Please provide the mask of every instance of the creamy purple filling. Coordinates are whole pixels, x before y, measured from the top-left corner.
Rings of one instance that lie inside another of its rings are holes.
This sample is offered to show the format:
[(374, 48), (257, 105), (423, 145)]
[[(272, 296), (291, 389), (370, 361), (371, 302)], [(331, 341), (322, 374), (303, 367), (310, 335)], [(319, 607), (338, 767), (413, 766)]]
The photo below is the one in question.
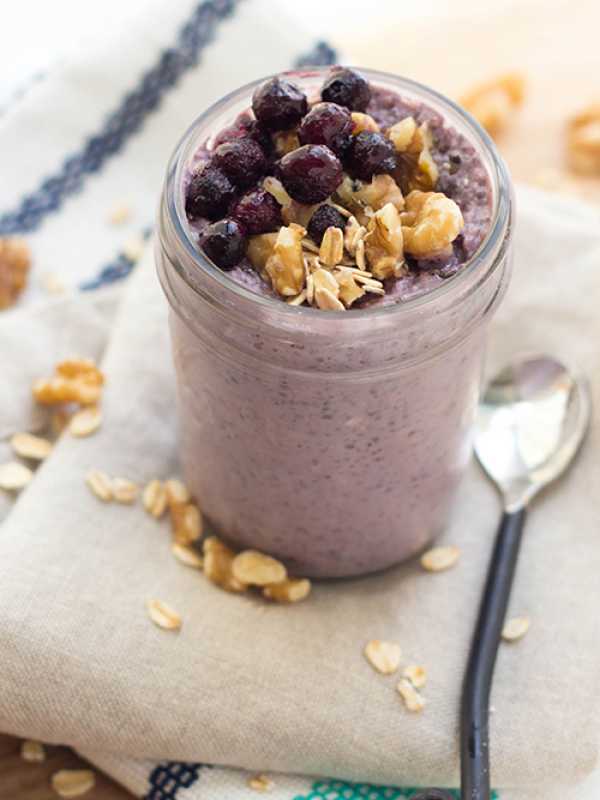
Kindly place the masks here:
[[(456, 275), (476, 252), (485, 238), (490, 226), (492, 214), (492, 192), (488, 173), (476, 150), (461, 133), (447, 123), (441, 114), (425, 104), (407, 100), (396, 93), (373, 86), (367, 112), (384, 130), (410, 115), (420, 124), (427, 121), (433, 138), (431, 154), (439, 170), (439, 177), (434, 191), (442, 192), (456, 202), (460, 208), (464, 219), (464, 227), (452, 246), (452, 253), (438, 259), (415, 259), (407, 255), (408, 274), (398, 279), (388, 279), (385, 283), (386, 292), (384, 296), (366, 295), (353, 305), (351, 310), (401, 302), (433, 290)], [(217, 134), (209, 150), (205, 144), (197, 150), (187, 171), (182, 190), (185, 192), (190, 178), (210, 156), (210, 152), (221, 143), (243, 135), (251, 115), (244, 111), (233, 125)], [(245, 257), (237, 266), (227, 272), (228, 277), (238, 284), (260, 295), (274, 298), (278, 303), (282, 300), (258, 274)], [(189, 220), (192, 236), (196, 244), (202, 231), (209, 223), (204, 219)]]

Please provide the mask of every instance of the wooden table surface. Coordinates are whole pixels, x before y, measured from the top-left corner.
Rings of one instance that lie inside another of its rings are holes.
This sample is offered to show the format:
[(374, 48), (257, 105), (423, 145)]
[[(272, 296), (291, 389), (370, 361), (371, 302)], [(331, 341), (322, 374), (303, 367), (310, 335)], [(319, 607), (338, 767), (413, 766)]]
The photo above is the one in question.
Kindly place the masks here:
[[(454, 14), (451, 21), (432, 20), (409, 26), (400, 20), (387, 20), (377, 41), (362, 39), (337, 43), (354, 63), (408, 75), (429, 84), (455, 98), (476, 83), (508, 71), (521, 71), (527, 79), (527, 96), (524, 106), (497, 141), (516, 179), (558, 190), (600, 204), (600, 179), (571, 176), (564, 166), (564, 124), (568, 116), (600, 96), (597, 77), (600, 73), (600, 50), (596, 35), (600, 27), (600, 4), (595, 0), (532, 0), (513, 4), (515, 13), (505, 11), (496, 17), (482, 12), (486, 5), (464, 0), (453, 3)], [(83, 762), (66, 748), (49, 748), (46, 762), (39, 764), (24, 763), (19, 754), (20, 743), (11, 737), (0, 735), (0, 799), (5, 800), (56, 800), (50, 785), (50, 777), (57, 769), (81, 766)], [(96, 788), (86, 795), (87, 800), (131, 800), (131, 796), (103, 775), (98, 775)]]

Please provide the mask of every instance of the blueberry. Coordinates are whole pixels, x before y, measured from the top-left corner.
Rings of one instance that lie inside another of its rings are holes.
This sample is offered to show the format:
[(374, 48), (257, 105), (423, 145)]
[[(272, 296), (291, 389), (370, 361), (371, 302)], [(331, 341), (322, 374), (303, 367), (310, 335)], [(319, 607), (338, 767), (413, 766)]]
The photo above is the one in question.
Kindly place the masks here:
[(309, 204), (321, 202), (331, 195), (340, 184), (343, 178), (342, 164), (329, 148), (323, 145), (305, 145), (285, 155), (278, 163), (278, 175), (290, 196), (299, 203)]
[(257, 120), (265, 127), (271, 130), (286, 130), (296, 125), (306, 113), (308, 109), (307, 99), (304, 93), (292, 83), (278, 77), (274, 77), (260, 85), (253, 94), (252, 107)]
[(281, 210), (280, 206), (274, 197), (268, 192), (261, 188), (256, 188), (243, 195), (231, 209), (231, 216), (240, 222), (248, 234), (252, 235), (275, 231), (282, 225)]
[(199, 239), (200, 246), (212, 261), (223, 270), (229, 270), (239, 263), (245, 254), (246, 240), (242, 226), (235, 220), (226, 218), (207, 226), (202, 232)]
[(317, 208), (311, 217), (307, 229), (308, 233), (310, 237), (315, 243), (320, 245), (326, 230), (330, 227), (336, 227), (345, 230), (346, 220), (344, 216), (332, 206), (328, 204), (323, 204)]
[(204, 217), (214, 220), (224, 215), (235, 196), (235, 188), (223, 172), (208, 164), (203, 170), (192, 178), (187, 190), (185, 208), (189, 217)]
[(267, 165), (266, 159), (263, 151), (257, 142), (250, 138), (242, 138), (221, 144), (213, 153), (213, 164), (224, 173), (235, 186), (245, 188), (255, 183), (265, 172)]
[(273, 149), (273, 142), (269, 133), (257, 120), (249, 120), (245, 127), (246, 136), (252, 139), (258, 143), (265, 154), (270, 154)]
[(356, 71), (346, 68), (337, 68), (323, 84), (321, 92), (322, 99), (348, 108), (353, 111), (365, 112), (371, 98), (371, 92), (369, 84), (365, 78)]
[(394, 145), (380, 133), (364, 131), (353, 137), (346, 161), (348, 168), (352, 175), (363, 180), (370, 180), (374, 175), (393, 172), (396, 167), (396, 155)]
[(298, 131), (299, 141), (303, 144), (322, 144), (327, 146), (336, 154), (343, 155), (348, 148), (353, 125), (352, 117), (348, 109), (334, 103), (323, 102), (315, 105), (303, 119)]

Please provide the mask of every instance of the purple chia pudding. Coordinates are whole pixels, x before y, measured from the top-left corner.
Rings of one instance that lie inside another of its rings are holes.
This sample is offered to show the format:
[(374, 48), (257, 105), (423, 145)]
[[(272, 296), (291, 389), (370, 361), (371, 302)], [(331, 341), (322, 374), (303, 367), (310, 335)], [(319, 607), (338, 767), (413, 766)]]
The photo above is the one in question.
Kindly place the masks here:
[[(285, 76), (299, 91), (275, 110), (299, 139), (290, 154), (304, 147), (320, 171), (314, 184), (302, 184), (302, 168), (293, 173), (279, 147), (280, 130), (258, 126), (249, 107), (261, 84), (246, 87), (205, 113), (192, 128), (171, 162), (160, 212), (157, 257), (159, 275), (171, 306), (170, 324), (178, 387), (182, 461), (187, 481), (216, 533), (237, 549), (255, 548), (285, 561), (291, 575), (315, 577), (354, 576), (385, 568), (417, 553), (443, 531), (471, 451), (471, 428), (477, 402), (488, 321), (505, 291), (510, 271), (510, 182), (489, 138), (455, 106), (426, 88), (397, 77), (363, 71), (370, 84), (350, 110), (368, 115), (383, 133), (408, 117), (429, 136), (427, 176), (434, 184), (416, 189), (400, 155), (390, 163), (389, 146), (368, 131), (363, 140), (396, 188), (392, 209), (346, 207), (338, 191), (322, 196), (338, 178), (336, 158), (352, 191), (376, 178), (357, 178), (354, 169), (365, 175), (364, 163), (352, 165), (353, 154), (365, 152), (348, 136), (340, 113), (339, 137), (328, 140), (333, 157), (319, 141), (302, 146), (302, 119), (323, 99), (332, 73), (319, 70)], [(356, 276), (362, 295), (311, 308), (306, 275), (320, 267), (317, 228), (315, 213), (341, 230), (355, 210), (367, 231), (373, 230), (372, 216), (401, 221), (406, 245), (410, 245), (412, 219), (405, 204), (415, 190), (423, 203), (425, 191), (457, 206), (462, 220), (439, 252), (409, 252), (377, 262), (366, 243), (368, 262), (362, 263), (346, 249), (326, 271)], [(317, 201), (301, 204), (304, 255), (312, 265), (287, 294), (257, 262), (248, 243), (262, 236), (271, 248), (280, 228), (291, 225), (285, 211), (257, 194), (269, 174), (294, 193)], [(265, 161), (253, 145), (240, 152), (248, 167), (243, 175), (215, 155), (220, 144), (250, 137), (261, 145)], [(190, 182), (216, 164), (225, 163), (234, 187), (207, 173), (207, 184), (217, 195), (199, 192), (200, 202), (190, 211)], [(256, 203), (259, 234), (251, 233), (253, 221), (244, 215)], [(234, 182), (250, 181), (253, 169), (261, 176), (248, 188)], [(256, 193), (240, 206), (239, 197)]]

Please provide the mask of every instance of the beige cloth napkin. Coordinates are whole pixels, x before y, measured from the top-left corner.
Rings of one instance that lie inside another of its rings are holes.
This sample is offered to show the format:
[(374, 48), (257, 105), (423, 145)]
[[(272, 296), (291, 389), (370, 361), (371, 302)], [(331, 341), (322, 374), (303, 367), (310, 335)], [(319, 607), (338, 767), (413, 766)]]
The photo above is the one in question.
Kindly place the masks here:
[[(7, 519), (0, 534), (0, 730), (138, 758), (198, 761), (256, 769), (334, 776), (385, 784), (458, 785), (457, 714), (460, 684), (485, 569), (499, 512), (498, 498), (473, 464), (466, 478), (453, 521), (443, 539), (461, 547), (460, 565), (444, 574), (423, 573), (415, 562), (366, 579), (319, 583), (308, 601), (293, 607), (274, 607), (254, 599), (227, 595), (170, 557), (167, 524), (150, 519), (139, 506), (102, 505), (84, 486), (83, 475), (92, 467), (141, 482), (176, 471), (176, 427), (165, 307), (148, 255), (129, 285), (103, 364), (108, 378), (103, 404), (105, 423), (98, 435), (81, 441), (64, 437)], [(597, 760), (600, 719), (596, 690), (600, 674), (598, 502), (600, 471), (596, 457), (600, 428), (597, 422), (578, 462), (566, 478), (535, 505), (530, 517), (510, 613), (531, 616), (531, 632), (518, 644), (501, 646), (493, 694), (492, 753), (494, 784), (502, 787), (571, 784), (592, 770)], [(530, 191), (520, 191), (515, 275), (509, 294), (494, 323), (488, 367), (492, 371), (521, 349), (551, 352), (586, 371), (600, 401), (599, 358), (600, 237), (597, 214), (590, 209)], [(361, 654), (366, 639), (397, 639), (407, 662), (421, 663), (428, 670), (427, 707), (421, 715), (408, 714), (394, 691), (394, 679), (376, 675)], [(4, 363), (25, 384), (50, 368), (65, 348), (49, 340), (45, 354), (30, 367), (30, 316), (15, 313), (0, 321), (0, 345)], [(185, 622), (179, 634), (157, 630), (146, 617), (144, 601), (155, 596), (178, 608)], [(23, 390), (2, 392), (0, 418), (25, 427)], [(95, 355), (97, 346), (87, 332), (71, 342), (73, 348)]]

